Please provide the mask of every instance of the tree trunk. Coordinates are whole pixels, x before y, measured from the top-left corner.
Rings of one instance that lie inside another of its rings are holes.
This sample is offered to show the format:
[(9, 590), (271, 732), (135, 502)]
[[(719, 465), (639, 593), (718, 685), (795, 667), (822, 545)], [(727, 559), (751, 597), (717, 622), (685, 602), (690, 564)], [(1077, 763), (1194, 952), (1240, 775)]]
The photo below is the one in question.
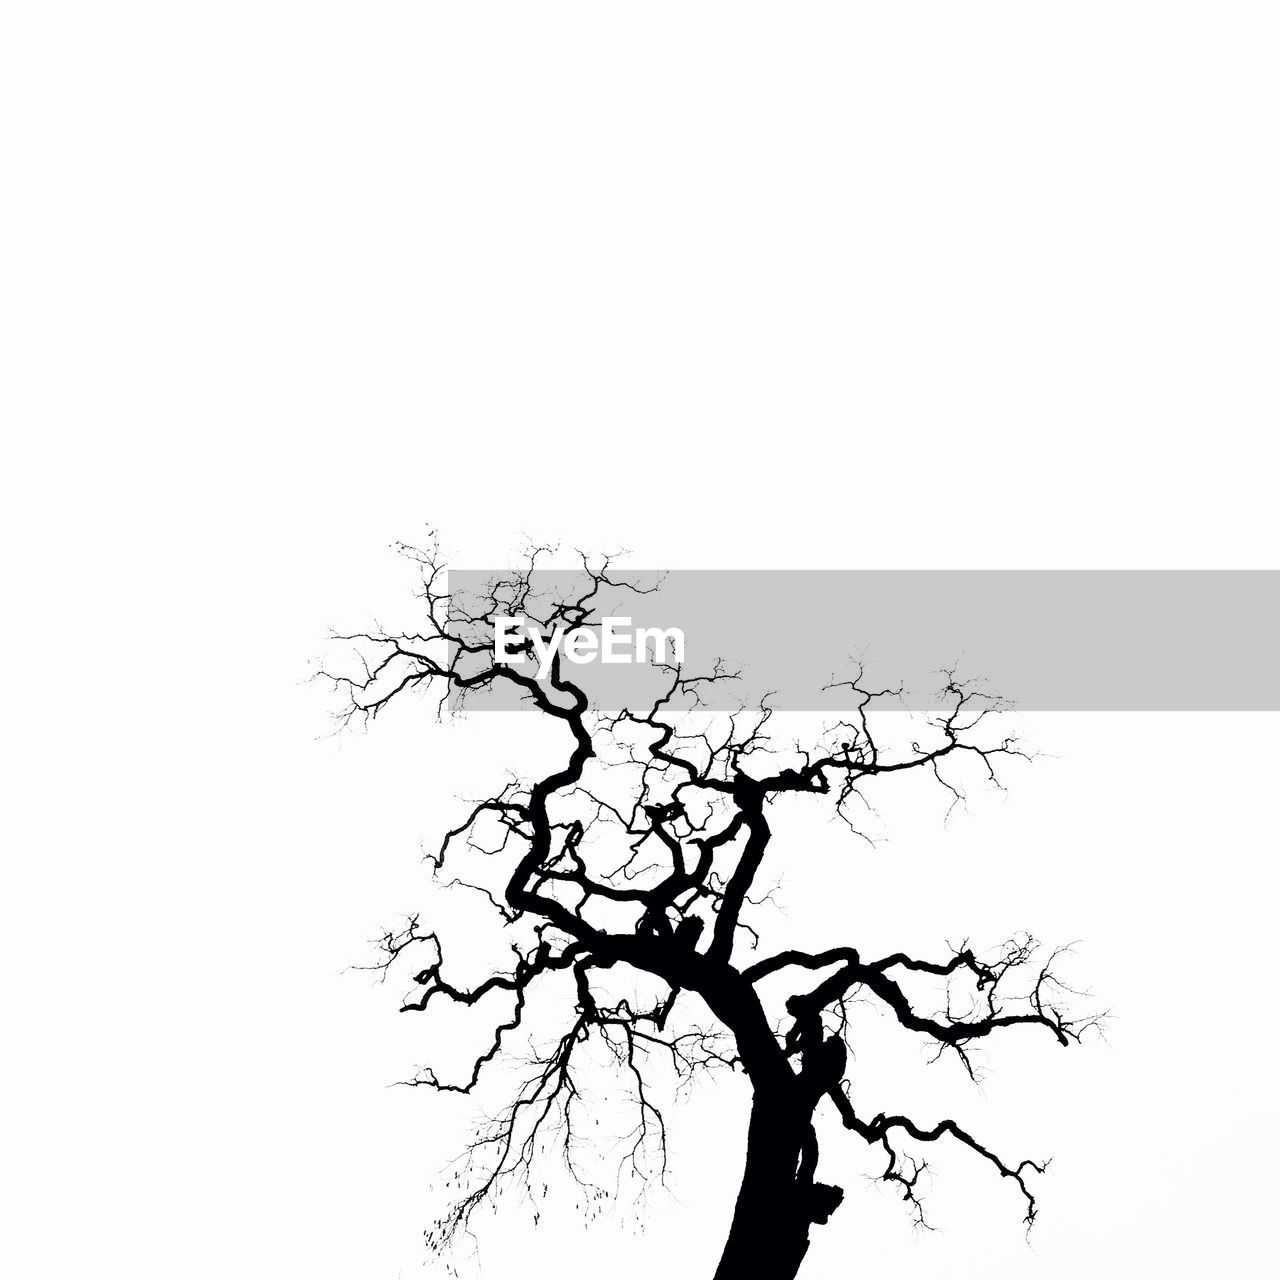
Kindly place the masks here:
[(800, 1174), (801, 1155), (809, 1128), (809, 1117), (789, 1099), (782, 1103), (758, 1091), (753, 1101), (748, 1137), (746, 1164), (729, 1234), (714, 1280), (794, 1280), (809, 1245), (809, 1229), (814, 1220), (814, 1185)]

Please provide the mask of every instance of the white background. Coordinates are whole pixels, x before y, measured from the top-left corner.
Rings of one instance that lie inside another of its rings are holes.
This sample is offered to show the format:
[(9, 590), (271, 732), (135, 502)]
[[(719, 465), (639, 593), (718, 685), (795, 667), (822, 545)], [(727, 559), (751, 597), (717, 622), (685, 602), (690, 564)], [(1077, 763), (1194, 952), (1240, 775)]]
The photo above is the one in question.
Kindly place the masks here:
[[(347, 966), (418, 892), (417, 851), (507, 759), (490, 722), (438, 729), (425, 713), (340, 745), (324, 738), (324, 695), (302, 681), (327, 629), (401, 607), (408, 581), (385, 545), (435, 523), (460, 561), (501, 562), (523, 533), (671, 567), (1274, 567), (1274, 462), (1280, 17), (1265, 3), (556, 4), (220, 3), (7, 4), (0, 19), (0, 132), (6, 652), (3, 1133), (4, 1271), (20, 1277), (394, 1277), (420, 1274), (428, 1183), (459, 1132), (454, 1114), (423, 1093), (383, 1088), (422, 1057), (421, 1031)], [(1273, 1090), (1274, 723), (1269, 717), (1036, 717), (1026, 732), (1054, 756), (952, 824), (907, 814), (878, 859), (849, 848), (845, 901), (788, 866), (794, 910), (821, 899), (833, 921), (863, 930), (867, 887), (930, 896), (900, 923), (917, 940), (1018, 929), (1081, 940), (1079, 970), (1116, 1014), (1108, 1047), (1002, 1054), (971, 1115), (1015, 1152), (1057, 1152), (1030, 1247), (1005, 1189), (963, 1160), (938, 1169), (932, 1237), (913, 1237), (900, 1204), (849, 1173), (850, 1201), (816, 1238), (805, 1275), (1022, 1276), (1267, 1274), (1278, 1116)], [(708, 1275), (732, 1196), (743, 1097), (730, 1088), (681, 1115), (686, 1172), (637, 1237), (632, 1224), (511, 1215), (488, 1230), (483, 1275)]]

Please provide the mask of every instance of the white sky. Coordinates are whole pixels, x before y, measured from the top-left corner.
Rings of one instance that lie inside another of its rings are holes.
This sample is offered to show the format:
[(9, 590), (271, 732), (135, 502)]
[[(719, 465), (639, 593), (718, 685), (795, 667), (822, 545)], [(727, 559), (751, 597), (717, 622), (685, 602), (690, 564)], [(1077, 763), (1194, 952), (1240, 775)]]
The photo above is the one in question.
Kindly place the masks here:
[[(9, 694), (4, 894), (4, 1271), (29, 1278), (419, 1275), (426, 1182), (451, 1150), (456, 1123), (433, 1098), (383, 1087), (421, 1057), (413, 1023), (344, 967), (417, 893), (416, 851), (507, 758), (487, 723), (437, 730), (425, 715), (340, 747), (320, 741), (323, 695), (301, 682), (327, 628), (398, 607), (407, 582), (386, 545), (434, 523), (461, 560), (500, 562), (523, 533), (675, 567), (1274, 567), (1277, 244), (1278, 16), (1263, 3), (437, 5), (222, 2), (10, 5), (0, 19), (0, 269)], [(933, 885), (938, 901), (911, 927), (1080, 938), (1080, 971), (1116, 1015), (1108, 1047), (997, 1061), (979, 1109), (1014, 1150), (1057, 1153), (1030, 1253), (1003, 1190), (963, 1159), (940, 1169), (932, 1200), (942, 1234), (914, 1240), (892, 1198), (862, 1187), (815, 1240), (809, 1280), (886, 1267), (903, 1276), (1266, 1275), (1276, 1186), (1270, 909), (1275, 897), (1271, 718), (1038, 717), (1027, 732), (1056, 757), (951, 827), (909, 822), (869, 875), (878, 887)], [(680, 1117), (688, 1159), (679, 1202), (655, 1205), (643, 1237), (563, 1218), (495, 1220), (483, 1275), (648, 1274), (705, 1275), (726, 1221), (737, 1105), (731, 1091)]]

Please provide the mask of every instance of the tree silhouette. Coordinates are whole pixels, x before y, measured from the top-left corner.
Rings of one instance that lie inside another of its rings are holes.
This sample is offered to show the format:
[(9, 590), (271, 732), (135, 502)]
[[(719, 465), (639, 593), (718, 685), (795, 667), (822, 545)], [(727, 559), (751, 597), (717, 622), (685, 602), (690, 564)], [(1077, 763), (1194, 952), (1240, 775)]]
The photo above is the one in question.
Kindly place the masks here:
[[(410, 1083), (468, 1095), (521, 1027), (536, 993), (556, 982), (568, 985), (564, 1029), (535, 1059), (512, 1103), (474, 1137), (465, 1191), (427, 1235), (432, 1246), (444, 1248), (485, 1200), (512, 1179), (527, 1182), (537, 1154), (554, 1144), (571, 1170), (585, 1135), (576, 1070), (589, 1045), (620, 1069), (637, 1109), (624, 1151), (634, 1173), (662, 1175), (667, 1161), (666, 1119), (649, 1081), (660, 1068), (686, 1081), (718, 1068), (744, 1072), (752, 1092), (743, 1176), (716, 1279), (754, 1275), (782, 1280), (797, 1274), (816, 1224), (825, 1224), (843, 1201), (843, 1189), (819, 1179), (816, 1115), (828, 1106), (846, 1130), (884, 1156), (879, 1178), (897, 1188), (918, 1223), (925, 1224), (917, 1187), (925, 1163), (910, 1150), (945, 1141), (961, 1145), (1017, 1189), (1028, 1226), (1037, 1214), (1031, 1178), (1046, 1166), (1029, 1159), (1009, 1163), (951, 1119), (920, 1122), (906, 1115), (867, 1112), (855, 1102), (846, 1078), (847, 1036), (853, 999), (874, 1001), (907, 1031), (956, 1056), (972, 1076), (971, 1046), (1008, 1027), (1038, 1028), (1068, 1046), (1099, 1019), (1069, 1013), (1066, 988), (1031, 937), (1015, 937), (985, 957), (963, 944), (938, 959), (863, 955), (856, 945), (765, 953), (746, 915), (771, 842), (770, 807), (782, 795), (828, 803), (856, 831), (856, 807), (879, 777), (924, 770), (959, 801), (966, 763), (994, 782), (1000, 761), (1025, 754), (1014, 738), (998, 732), (1000, 701), (949, 675), (925, 740), (898, 752), (883, 745), (870, 711), (891, 692), (864, 688), (860, 672), (843, 683), (854, 709), (817, 744), (781, 748), (771, 735), (769, 707), (712, 716), (701, 712), (708, 687), (735, 677), (721, 666), (698, 676), (668, 667), (663, 689), (647, 708), (596, 715), (557, 657), (541, 683), (530, 668), (493, 662), (494, 618), (523, 615), (546, 636), (598, 627), (602, 592), (641, 590), (584, 561), (579, 592), (542, 600), (534, 583), (539, 550), (470, 603), (449, 598), (438, 551), (403, 548), (420, 569), (425, 625), (417, 635), (370, 631), (341, 636), (359, 653), (359, 675), (325, 673), (343, 693), (340, 720), (371, 719), (413, 690), (433, 689), (443, 708), (489, 688), (508, 687), (564, 731), (564, 744), (553, 766), (531, 780), (510, 780), (474, 805), (430, 859), (437, 873), (456, 857), (502, 867), (498, 890), (477, 886), (510, 936), (513, 962), (473, 986), (450, 982), (442, 940), (415, 917), (381, 940), (379, 969), (416, 958), (415, 993), (402, 1007), (418, 1012), (446, 1004), (474, 1010), (492, 1029), (468, 1070), (449, 1080), (427, 1067)], [(623, 972), (650, 994), (608, 995), (606, 979)], [(921, 1007), (915, 984), (932, 979), (935, 1003)]]

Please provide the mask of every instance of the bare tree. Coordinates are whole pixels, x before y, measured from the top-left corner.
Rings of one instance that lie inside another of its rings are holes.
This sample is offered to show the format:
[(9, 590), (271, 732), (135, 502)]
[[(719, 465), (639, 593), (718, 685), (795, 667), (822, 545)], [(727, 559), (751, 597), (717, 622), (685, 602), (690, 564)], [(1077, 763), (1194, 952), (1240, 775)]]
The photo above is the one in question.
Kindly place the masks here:
[[(1019, 935), (985, 956), (962, 944), (936, 959), (864, 955), (856, 945), (766, 953), (746, 916), (771, 843), (770, 808), (783, 795), (826, 802), (856, 830), (855, 808), (883, 776), (921, 770), (959, 799), (966, 765), (994, 782), (1000, 761), (1024, 754), (1015, 739), (998, 731), (1001, 703), (951, 675), (923, 741), (890, 751), (870, 712), (888, 692), (865, 688), (859, 673), (844, 683), (854, 711), (809, 748), (780, 748), (771, 736), (769, 707), (718, 716), (699, 715), (708, 687), (734, 677), (721, 667), (699, 676), (668, 668), (664, 689), (647, 708), (597, 715), (556, 657), (540, 682), (528, 667), (494, 662), (494, 618), (522, 614), (544, 635), (597, 628), (604, 589), (635, 589), (611, 577), (609, 562), (583, 565), (580, 593), (540, 601), (534, 586), (537, 551), (470, 605), (448, 597), (437, 551), (405, 549), (421, 570), (424, 626), (416, 635), (373, 630), (344, 636), (360, 655), (358, 675), (328, 674), (343, 693), (341, 720), (370, 719), (413, 690), (431, 689), (442, 707), (485, 689), (510, 688), (563, 731), (564, 746), (553, 766), (535, 778), (498, 786), (445, 835), (432, 861), (437, 872), (456, 856), (503, 867), (497, 891), (478, 886), (512, 940), (513, 961), (474, 986), (451, 983), (440, 937), (413, 918), (383, 939), (379, 968), (419, 956), (409, 1011), (445, 1003), (490, 1012), (491, 1033), (467, 1072), (448, 1080), (427, 1068), (411, 1083), (468, 1094), (522, 1026), (535, 994), (560, 982), (570, 991), (562, 1032), (536, 1059), (514, 1100), (471, 1144), (473, 1179), (428, 1236), (442, 1248), (506, 1181), (525, 1178), (549, 1136), (571, 1167), (583, 1133), (576, 1068), (591, 1044), (618, 1067), (632, 1088), (637, 1118), (625, 1156), (636, 1172), (662, 1174), (667, 1158), (666, 1120), (649, 1082), (658, 1068), (688, 1079), (718, 1068), (744, 1072), (752, 1091), (745, 1169), (716, 1278), (758, 1275), (782, 1280), (798, 1273), (814, 1225), (826, 1223), (843, 1200), (843, 1189), (818, 1178), (817, 1114), (828, 1106), (848, 1132), (883, 1155), (880, 1178), (897, 1188), (920, 1224), (921, 1147), (957, 1143), (1017, 1190), (1028, 1226), (1037, 1215), (1032, 1180), (1044, 1163), (1005, 1160), (952, 1120), (870, 1112), (855, 1103), (845, 1072), (852, 1000), (874, 1001), (908, 1032), (957, 1057), (972, 1075), (974, 1044), (1012, 1027), (1044, 1032), (1066, 1047), (1098, 1020), (1069, 1013), (1066, 989), (1033, 939)], [(654, 995), (609, 996), (605, 980), (626, 971)], [(920, 1008), (917, 983), (936, 987), (934, 1003)], [(677, 1002), (693, 1010), (680, 1022)]]

